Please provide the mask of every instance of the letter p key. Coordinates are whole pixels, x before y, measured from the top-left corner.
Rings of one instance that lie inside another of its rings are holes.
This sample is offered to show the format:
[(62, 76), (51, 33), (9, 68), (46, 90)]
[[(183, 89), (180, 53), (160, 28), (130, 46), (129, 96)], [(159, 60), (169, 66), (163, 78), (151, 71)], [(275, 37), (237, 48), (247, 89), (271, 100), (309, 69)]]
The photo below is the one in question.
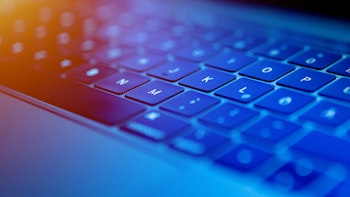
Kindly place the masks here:
[(308, 82), (312, 80), (312, 78), (307, 76), (303, 78), (299, 81), (302, 82)]

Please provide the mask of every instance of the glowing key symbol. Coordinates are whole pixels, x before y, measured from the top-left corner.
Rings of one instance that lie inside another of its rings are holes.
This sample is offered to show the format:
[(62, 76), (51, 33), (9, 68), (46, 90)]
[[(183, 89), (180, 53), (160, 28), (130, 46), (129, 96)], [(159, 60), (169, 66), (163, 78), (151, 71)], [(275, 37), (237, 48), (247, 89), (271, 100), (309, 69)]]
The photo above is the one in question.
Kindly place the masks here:
[(307, 64), (312, 64), (316, 62), (316, 59), (314, 58), (308, 58), (306, 61)]
[(112, 59), (115, 58), (119, 57), (121, 54), (121, 53), (120, 49), (112, 49), (108, 51), (108, 58)]
[(266, 67), (261, 70), (263, 74), (264, 73), (269, 73), (273, 71), (273, 68), (271, 67)]
[(60, 65), (63, 69), (64, 68), (72, 66), (72, 61), (68, 59), (63, 59), (65, 60), (61, 61)]
[(149, 112), (151, 113), (147, 113), (145, 116), (146, 119), (153, 121), (157, 119), (161, 116), (159, 113), (155, 112)]
[(227, 63), (228, 64), (233, 64), (236, 60), (236, 58), (232, 58), (228, 60)]
[(170, 69), (169, 68), (168, 73), (171, 74), (176, 73), (180, 71), (180, 68), (176, 67), (178, 68)]
[(206, 52), (202, 49), (194, 49), (196, 50), (192, 51), (192, 56), (195, 57), (200, 57), (204, 55), (205, 53)]
[(279, 104), (284, 106), (288, 105), (292, 102), (292, 98), (288, 96), (286, 97), (280, 98), (278, 101)]
[(350, 86), (349, 86), (345, 88), (344, 87), (343, 92), (346, 94), (350, 94)]
[(192, 105), (195, 104), (200, 101), (200, 98), (197, 98), (192, 100), (188, 103)]
[(143, 58), (139, 58), (137, 61), (138, 64), (141, 65), (146, 65), (151, 61), (147, 58), (141, 57)]
[(269, 55), (272, 56), (276, 56), (280, 54), (280, 50), (278, 49), (273, 49), (269, 51)]
[(204, 78), (200, 81), (207, 83), (215, 78), (208, 76)]
[(95, 76), (99, 74), (99, 70), (97, 68), (93, 68), (87, 71), (86, 72), (86, 76), (91, 77)]
[(337, 113), (337, 110), (334, 108), (330, 108), (330, 109), (323, 111), (321, 115), (323, 117), (331, 120), (331, 118), (332, 120)]

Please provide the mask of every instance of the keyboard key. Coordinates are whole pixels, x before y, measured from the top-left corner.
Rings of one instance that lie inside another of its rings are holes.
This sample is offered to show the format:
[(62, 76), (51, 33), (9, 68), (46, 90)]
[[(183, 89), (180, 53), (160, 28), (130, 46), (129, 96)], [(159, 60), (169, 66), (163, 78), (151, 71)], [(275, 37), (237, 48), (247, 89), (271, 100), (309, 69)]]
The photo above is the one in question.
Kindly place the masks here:
[(278, 81), (277, 84), (297, 89), (309, 92), (315, 91), (322, 87), (336, 78), (334, 75), (323, 73), (308, 69), (301, 68), (291, 73)]
[(227, 71), (233, 72), (238, 70), (256, 61), (256, 58), (249, 56), (246, 55), (242, 53), (235, 52), (232, 52), (228, 53), (220, 53), (217, 55), (205, 61), (206, 65), (211, 67), (221, 69)]
[(87, 65), (80, 66), (73, 69), (67, 72), (67, 77), (74, 79), (87, 84), (90, 84), (109, 76), (116, 73), (118, 71), (117, 70), (107, 67), (103, 66), (93, 65), (85, 64)]
[(147, 72), (149, 75), (172, 82), (176, 81), (198, 70), (199, 70), (199, 68), (196, 64), (183, 61), (176, 61), (174, 62), (169, 62), (158, 67), (154, 68)]
[(235, 76), (225, 73), (211, 69), (206, 69), (199, 71), (188, 76), (180, 81), (180, 84), (186, 86), (203, 91), (208, 92), (212, 91), (221, 86), (229, 82), (234, 79), (235, 79)]
[(193, 116), (205, 110), (218, 103), (219, 103), (219, 99), (214, 98), (207, 95), (206, 95), (192, 91), (188, 91), (175, 97), (161, 105), (160, 108), (169, 111), (185, 116)]
[(342, 55), (333, 53), (321, 51), (321, 50), (312, 49), (312, 50), (307, 51), (291, 59), (289, 62), (292, 63), (316, 69), (322, 69), (328, 66), (336, 61), (342, 57), (340, 56)]
[(173, 136), (177, 133), (183, 131), (189, 124), (181, 120), (177, 119), (173, 117), (157, 111), (149, 111), (122, 126), (122, 129), (128, 132), (156, 141), (166, 140)]
[(227, 129), (231, 129), (238, 126), (243, 123), (245, 123), (257, 115), (259, 113), (251, 109), (246, 108), (230, 103), (224, 103), (217, 108), (207, 113), (198, 120), (202, 121), (204, 123), (218, 127), (224, 128)]
[(314, 160), (312, 159), (317, 157), (316, 162), (321, 159), (328, 162), (337, 163), (341, 163), (347, 166), (350, 166), (350, 157), (347, 156), (350, 150), (350, 142), (346, 140), (323, 133), (315, 131), (312, 131), (305, 136), (300, 140), (293, 145), (292, 148), (293, 151), (301, 152), (304, 155), (309, 155), (308, 159)]
[(256, 62), (240, 71), (240, 74), (243, 75), (262, 80), (266, 81), (271, 82), (277, 79), (291, 71), (296, 68), (294, 66), (277, 62), (266, 60), (261, 60), (263, 61)]
[(232, 169), (242, 171), (244, 172), (251, 171), (271, 156), (271, 154), (264, 151), (245, 144), (240, 144), (231, 150), (220, 158), (216, 160), (216, 163)]
[[(102, 123), (108, 125), (117, 125), (145, 110), (145, 107), (138, 104), (112, 95), (86, 86), (81, 84), (77, 83), (54, 76), (30, 70), (26, 70), (22, 68), (21, 73), (17, 70), (2, 72), (0, 72), (0, 83), (16, 90), (57, 107), (82, 116)], [(14, 78), (11, 76), (16, 76), (19, 78)]]
[(216, 54), (220, 51), (217, 50), (213, 48), (215, 47), (210, 46), (210, 44), (197, 44), (193, 45), (190, 45), (179, 48), (174, 54), (175, 56), (189, 60), (197, 62), (199, 62), (203, 61)]
[(333, 73), (341, 75), (350, 77), (350, 58), (345, 58), (347, 59), (344, 59), (330, 67), (327, 71)]
[(278, 89), (270, 94), (266, 97), (261, 100), (255, 105), (259, 107), (266, 109), (275, 111), (289, 114), (294, 112), (298, 110), (313, 101), (315, 98), (311, 96), (300, 93), (285, 89)]
[(190, 133), (184, 136), (176, 138), (171, 144), (171, 147), (176, 149), (177, 150), (193, 155), (197, 156), (201, 156), (205, 155), (216, 147), (226, 142), (229, 142), (230, 139), (222, 135), (215, 133), (214, 132), (202, 129), (193, 129)]
[(328, 194), (327, 193), (326, 197), (346, 197), (350, 196), (350, 181), (348, 180), (346, 180), (342, 182)]
[(119, 62), (120, 65), (124, 67), (135, 71), (139, 71), (140, 72), (145, 71), (153, 67), (162, 63), (166, 62), (166, 58), (163, 56), (156, 55), (148, 53), (146, 54), (138, 55), (134, 55), (123, 60)]
[(338, 126), (346, 121), (350, 119), (350, 108), (342, 105), (331, 102), (326, 101), (322, 101), (316, 105), (309, 110), (300, 117), (315, 122), (328, 125), (334, 126)]
[(296, 131), (300, 128), (300, 126), (294, 123), (274, 117), (270, 116), (267, 116), (262, 119), (258, 122), (251, 126), (242, 133), (244, 137), (249, 138), (255, 140), (263, 141), (264, 143), (268, 142), (268, 144), (274, 144), (279, 142), (284, 138)]
[(209, 42), (213, 42), (217, 40), (230, 33), (230, 31), (229, 30), (218, 27), (211, 27), (197, 26), (199, 27), (195, 27), (195, 28), (193, 31), (194, 36), (204, 41)]
[(350, 102), (350, 79), (340, 78), (342, 79), (339, 79), (325, 88), (325, 89), (320, 92), (320, 95), (326, 96), (328, 97), (346, 101)]
[(252, 101), (261, 96), (274, 89), (274, 86), (256, 81), (244, 78), (242, 78), (229, 84), (215, 92), (216, 95), (235, 100), (240, 102), (247, 103)]
[(123, 57), (125, 57), (131, 54), (132, 54), (133, 50), (130, 49), (125, 47), (114, 47), (110, 48), (108, 47), (104, 47), (92, 53), (92, 56), (96, 58), (100, 61), (108, 64)]
[(45, 69), (58, 73), (63, 73), (68, 71), (75, 67), (80, 66), (87, 62), (83, 57), (76, 55), (66, 55), (68, 56), (64, 56), (52, 58), (41, 61), (38, 62), (38, 64), (41, 68)]
[(96, 82), (94, 85), (95, 87), (118, 94), (122, 94), (143, 84), (149, 81), (150, 79), (146, 77), (139, 75), (138, 75), (131, 73), (125, 72), (123, 73), (118, 73), (116, 74)]
[(302, 49), (303, 48), (299, 45), (294, 44), (279, 40), (272, 43), (267, 43), (269, 44), (264, 45), (258, 49), (253, 51), (256, 53), (256, 54), (272, 58), (279, 60), (282, 60), (287, 58), (294, 54)]
[(127, 98), (129, 98), (151, 105), (155, 105), (183, 91), (184, 89), (180, 87), (160, 81), (152, 81), (137, 88), (128, 92), (126, 95)]
[(188, 39), (180, 37), (180, 38), (164, 36), (159, 36), (161, 37), (153, 38), (145, 47), (148, 49), (155, 52), (163, 54), (166, 53), (170, 52), (183, 45), (187, 43), (188, 41)]
[(235, 35), (231, 35), (219, 41), (219, 43), (225, 46), (239, 50), (249, 50), (259, 45), (265, 41), (266, 39), (265, 37), (259, 36), (253, 34), (238, 32), (238, 31), (233, 34)]
[(143, 26), (136, 28), (137, 29), (128, 30), (128, 32), (125, 32), (122, 38), (123, 39), (120, 39), (121, 44), (124, 45), (132, 47), (146, 45), (144, 44), (151, 40), (151, 38), (150, 33), (141, 28), (145, 27)]
[(277, 186), (285, 191), (295, 190), (299, 190), (305, 187), (320, 176), (320, 173), (314, 170), (312, 166), (307, 166), (307, 163), (303, 164), (294, 163), (292, 162), (288, 162), (279, 169), (277, 171), (267, 178), (267, 181), (274, 183)]

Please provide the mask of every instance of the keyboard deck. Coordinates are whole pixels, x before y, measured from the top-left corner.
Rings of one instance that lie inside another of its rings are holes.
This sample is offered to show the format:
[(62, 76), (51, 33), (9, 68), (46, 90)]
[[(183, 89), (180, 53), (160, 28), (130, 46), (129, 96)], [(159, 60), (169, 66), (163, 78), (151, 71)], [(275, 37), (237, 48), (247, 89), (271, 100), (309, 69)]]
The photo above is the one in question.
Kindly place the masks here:
[[(188, 155), (211, 161), (213, 165), (258, 177), (263, 184), (275, 185), (283, 191), (307, 192), (316, 195), (350, 194), (349, 180), (350, 160), (347, 154), (350, 150), (350, 45), (336, 41), (323, 39), (285, 30), (271, 31), (271, 27), (260, 27), (238, 20), (227, 26), (206, 25), (161, 15), (121, 10), (110, 15), (86, 16), (81, 22), (85, 25), (82, 31), (78, 31), (68, 22), (61, 22), (60, 28), (56, 28), (53, 36), (44, 33), (51, 27), (44, 20), (25, 31), (17, 31), (10, 42), (3, 42), (5, 55), (1, 62), (2, 67), (10, 64), (14, 68), (0, 74), (0, 83), (4, 86), (54, 106), (82, 116), (135, 137), (165, 144), (172, 150)], [(74, 15), (70, 12), (64, 12), (60, 15), (68, 21)], [(35, 39), (26, 39), (26, 31), (35, 31)], [(21, 49), (30, 44), (29, 52)], [(100, 10), (109, 11), (106, 6)]]

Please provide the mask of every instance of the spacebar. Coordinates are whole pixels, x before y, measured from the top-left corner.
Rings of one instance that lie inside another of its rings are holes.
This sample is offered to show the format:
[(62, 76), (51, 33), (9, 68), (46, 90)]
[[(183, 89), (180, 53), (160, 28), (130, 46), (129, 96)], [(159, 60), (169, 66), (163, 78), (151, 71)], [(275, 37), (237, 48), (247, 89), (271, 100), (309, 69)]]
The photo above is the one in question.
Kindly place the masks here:
[(350, 158), (348, 155), (350, 151), (350, 142), (346, 140), (335, 137), (325, 134), (318, 132), (311, 132), (291, 147), (293, 149), (309, 155), (318, 157), (324, 160), (333, 162), (342, 163), (350, 167)]
[(50, 104), (85, 117), (102, 123), (108, 125), (116, 125), (137, 114), (143, 111), (145, 108), (138, 104), (118, 97), (71, 81), (66, 80), (57, 76), (48, 75), (37, 71), (27, 70), (15, 71), (17, 70), (7, 70), (4, 72), (0, 72), (0, 84)]

